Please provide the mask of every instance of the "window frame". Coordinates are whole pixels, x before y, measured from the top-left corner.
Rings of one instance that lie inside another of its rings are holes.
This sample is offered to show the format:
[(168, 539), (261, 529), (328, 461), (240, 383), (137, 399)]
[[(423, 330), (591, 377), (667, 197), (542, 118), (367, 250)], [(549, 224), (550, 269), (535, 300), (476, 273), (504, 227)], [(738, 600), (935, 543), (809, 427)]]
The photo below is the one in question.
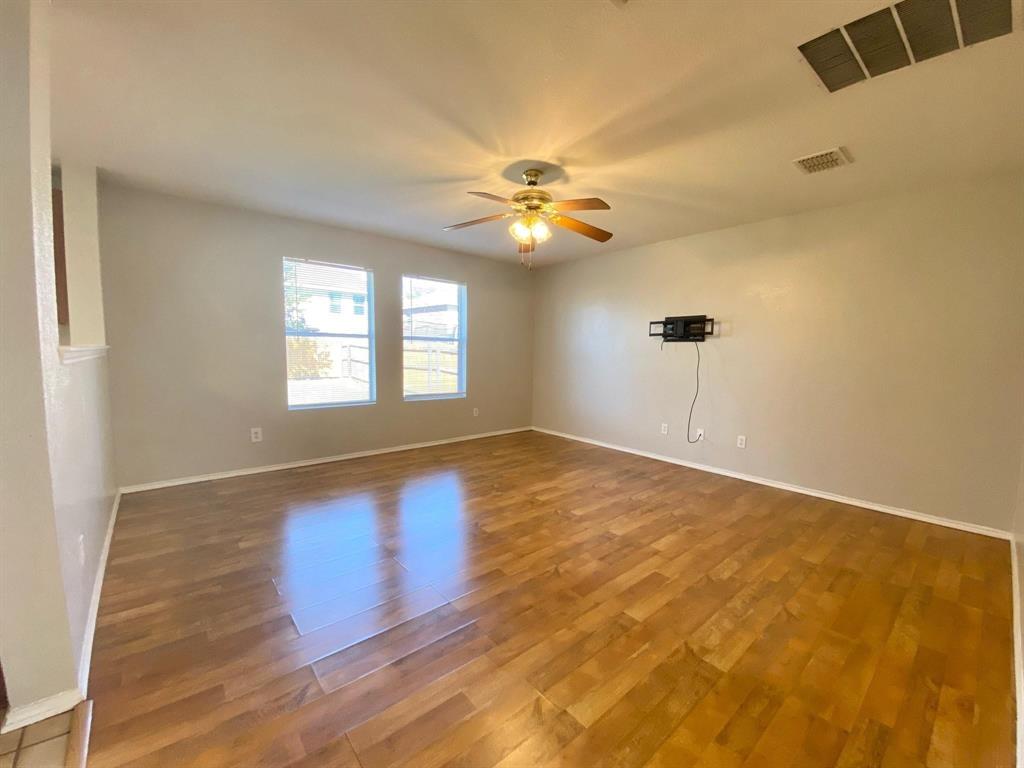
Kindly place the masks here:
[[(372, 268), (349, 264), (297, 257), (283, 256), (282, 265), (289, 261), (365, 272), (367, 279), (366, 289), (367, 297), (365, 304), (367, 321), (367, 334), (336, 333), (317, 331), (296, 332), (287, 327), (287, 310), (281, 312), (284, 319), (286, 403), (288, 411), (299, 411), (329, 408), (375, 405), (377, 400), (375, 325), (374, 273)], [(306, 338), (347, 338), (366, 339), (368, 348), (369, 400), (338, 401), (292, 405), (288, 400), (287, 339), (291, 337)], [(286, 296), (282, 268), (282, 280), (281, 297)]]
[[(417, 274), (403, 273), (399, 282), (400, 304), (402, 334), (401, 361), (403, 402), (415, 402), (437, 400), (465, 399), (468, 395), (468, 287), (466, 282)], [(404, 329), (404, 299), (403, 282), (406, 278), (424, 280), (455, 285), (458, 290), (458, 308), (459, 326), (457, 338), (426, 336), (406, 336)], [(458, 376), (459, 392), (406, 395), (405, 390), (405, 372), (404, 357), (406, 340), (421, 341), (439, 341), (450, 342), (454, 340), (458, 343)]]

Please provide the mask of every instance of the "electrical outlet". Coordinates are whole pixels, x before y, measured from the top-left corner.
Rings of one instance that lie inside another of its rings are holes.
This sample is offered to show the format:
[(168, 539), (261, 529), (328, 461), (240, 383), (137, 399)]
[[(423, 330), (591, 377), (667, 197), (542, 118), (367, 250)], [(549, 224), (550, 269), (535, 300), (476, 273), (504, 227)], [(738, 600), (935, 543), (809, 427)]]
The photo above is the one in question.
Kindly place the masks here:
[(262, 442), (263, 438), (262, 429), (261, 427), (252, 427), (250, 430), (250, 439), (252, 443)]
[(85, 549), (84, 534), (80, 534), (78, 538), (78, 557), (80, 565), (84, 567), (86, 556)]
[(669, 425), (666, 423), (662, 423), (660, 429), (660, 434), (665, 435), (667, 435), (669, 431)]
[(700, 441), (704, 440), (705, 433), (703, 428), (698, 428), (697, 432), (696, 433), (696, 441)]
[(478, 417), (479, 415), (479, 409), (478, 407), (474, 407), (473, 410), (473, 415), (474, 417)]
[(737, 438), (737, 447), (742, 449), (746, 449), (746, 435), (738, 435)]

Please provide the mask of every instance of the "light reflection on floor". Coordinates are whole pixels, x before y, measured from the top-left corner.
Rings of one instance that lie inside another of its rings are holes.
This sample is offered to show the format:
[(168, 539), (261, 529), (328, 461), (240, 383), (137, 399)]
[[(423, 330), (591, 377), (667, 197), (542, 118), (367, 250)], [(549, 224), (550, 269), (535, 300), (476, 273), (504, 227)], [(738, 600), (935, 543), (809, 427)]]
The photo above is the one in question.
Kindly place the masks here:
[(407, 481), (397, 496), (380, 497), (371, 492), (350, 493), (339, 498), (292, 505), (285, 518), (279, 570), (273, 582), (286, 603), (299, 632), (304, 634), (391, 600), (398, 601), (444, 575), (456, 574), (467, 567), (467, 541), (472, 539), (473, 526), (466, 518), (462, 478), (455, 468)]
[(394, 541), (396, 559), (414, 573), (434, 573), (441, 570), (446, 573), (454, 573), (462, 570), (467, 566), (466, 557), (467, 528), (472, 525), (467, 519), (464, 506), (463, 486), (458, 470), (450, 470), (408, 482), (402, 488), (398, 506), (398, 527)]

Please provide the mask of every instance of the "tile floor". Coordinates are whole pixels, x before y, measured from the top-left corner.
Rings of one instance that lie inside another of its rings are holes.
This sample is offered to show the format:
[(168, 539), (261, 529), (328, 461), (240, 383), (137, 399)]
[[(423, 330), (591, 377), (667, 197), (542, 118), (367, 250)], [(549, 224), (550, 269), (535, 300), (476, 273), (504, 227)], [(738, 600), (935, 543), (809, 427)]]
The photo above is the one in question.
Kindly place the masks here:
[(71, 718), (71, 712), (67, 712), (23, 728), (0, 735), (0, 768), (64, 768)]

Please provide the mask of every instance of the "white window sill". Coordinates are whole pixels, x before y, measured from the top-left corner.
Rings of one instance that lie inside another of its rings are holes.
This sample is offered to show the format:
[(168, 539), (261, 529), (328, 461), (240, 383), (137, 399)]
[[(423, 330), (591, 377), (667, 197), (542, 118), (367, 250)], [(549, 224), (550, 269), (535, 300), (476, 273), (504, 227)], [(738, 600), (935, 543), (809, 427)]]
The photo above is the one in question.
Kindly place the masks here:
[(404, 395), (404, 401), (411, 402), (433, 400), (439, 400), (462, 399), (467, 397), (466, 392), (460, 393), (433, 394), (417, 395)]
[(59, 346), (59, 353), (61, 362), (66, 365), (73, 364), (89, 360), (106, 356), (109, 346), (105, 345), (81, 345), (77, 346)]
[(319, 403), (295, 405), (288, 405), (288, 411), (297, 411), (312, 410), (330, 408), (336, 408), (360, 406), (372, 405), (376, 405), (376, 400), (367, 400), (363, 401), (340, 402), (324, 403)]

